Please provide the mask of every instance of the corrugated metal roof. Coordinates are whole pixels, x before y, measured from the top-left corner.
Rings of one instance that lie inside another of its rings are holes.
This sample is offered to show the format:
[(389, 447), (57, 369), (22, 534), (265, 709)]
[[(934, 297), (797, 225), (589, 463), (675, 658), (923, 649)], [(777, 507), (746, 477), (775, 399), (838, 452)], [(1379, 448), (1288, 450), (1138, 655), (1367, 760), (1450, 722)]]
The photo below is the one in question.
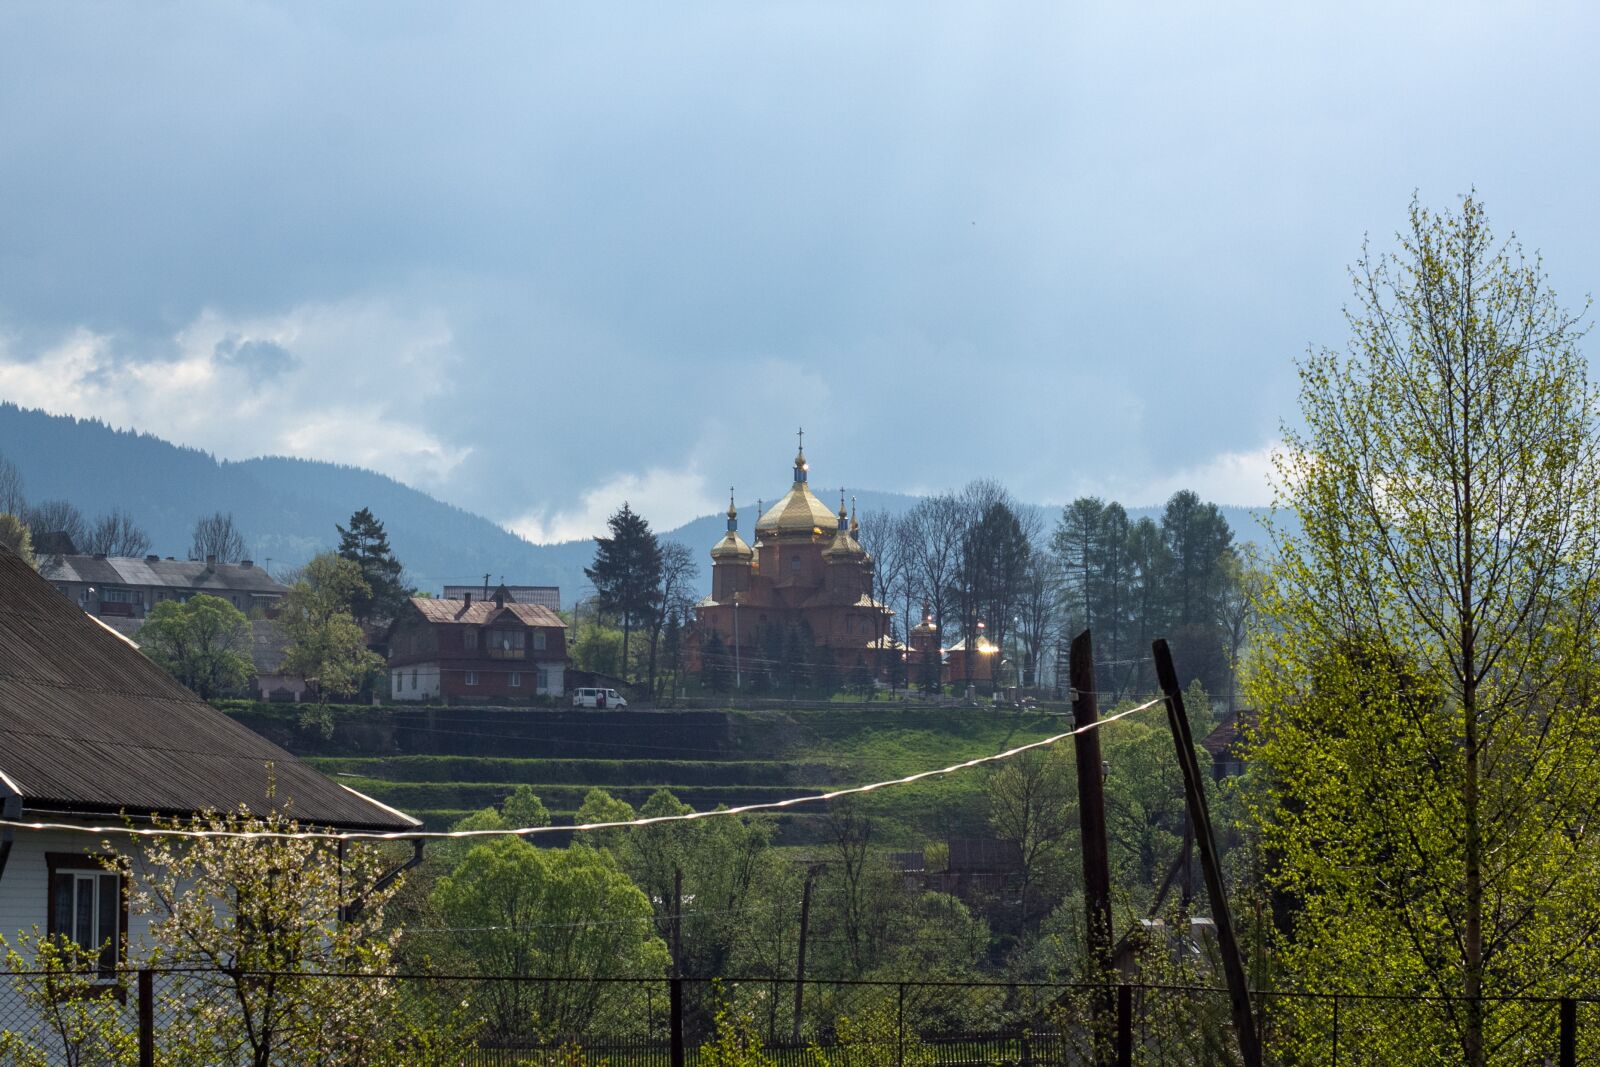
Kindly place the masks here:
[(128, 644), (76, 608), (15, 555), (0, 548), (0, 772), (16, 784), (28, 809), (130, 814), (185, 814), (204, 809), (284, 810), (304, 823), (354, 829), (404, 830), (420, 824), (336, 784), (275, 745), (202, 702)]
[(238, 564), (210, 564), (203, 561), (115, 557), (99, 558), (87, 555), (48, 556), (41, 561), (41, 573), (49, 580), (190, 590), (220, 590), (282, 596), (288, 588), (271, 578), (263, 568)]
[(506, 615), (529, 626), (565, 628), (565, 624), (558, 615), (542, 605), (508, 602), (502, 608), (491, 601), (486, 603), (475, 600), (468, 607), (463, 600), (446, 600), (437, 598), (415, 597), (409, 600), (429, 623), (489, 626)]

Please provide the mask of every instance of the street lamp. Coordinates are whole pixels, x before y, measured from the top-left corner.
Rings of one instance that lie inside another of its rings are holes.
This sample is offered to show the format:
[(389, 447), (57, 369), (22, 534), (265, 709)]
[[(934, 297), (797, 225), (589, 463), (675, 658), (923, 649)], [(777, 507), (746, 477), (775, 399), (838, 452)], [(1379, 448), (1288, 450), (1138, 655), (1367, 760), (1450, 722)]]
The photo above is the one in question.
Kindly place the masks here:
[(736, 591), (733, 595), (734, 635), (736, 670), (736, 690), (742, 691), (742, 672), (740, 652), (739, 623), (738, 624), (739, 615), (740, 593)]

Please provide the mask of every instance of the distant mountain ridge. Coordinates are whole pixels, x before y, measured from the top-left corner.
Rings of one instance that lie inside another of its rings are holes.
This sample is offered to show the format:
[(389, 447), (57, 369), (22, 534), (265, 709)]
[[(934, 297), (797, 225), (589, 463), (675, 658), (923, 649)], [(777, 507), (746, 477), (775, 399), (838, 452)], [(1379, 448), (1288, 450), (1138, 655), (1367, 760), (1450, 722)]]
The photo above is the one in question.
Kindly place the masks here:
[[(279, 572), (337, 544), (336, 524), (347, 523), (352, 512), (367, 506), (384, 523), (395, 552), (417, 587), (437, 593), (443, 585), (483, 581), (559, 585), (565, 607), (588, 585), (582, 569), (593, 560), (592, 540), (536, 545), (481, 516), (446, 503), (384, 475), (353, 466), (281, 456), (222, 462), (203, 450), (173, 444), (149, 433), (115, 429), (97, 420), (58, 416), (0, 401), (0, 452), (20, 468), (28, 500), (66, 499), (91, 518), (115, 506), (127, 509), (152, 538), (155, 553), (181, 557), (187, 553), (195, 520), (214, 511), (231, 512), (245, 534), (252, 559)], [(724, 534), (726, 519), (721, 513), (703, 516), (659, 535), (693, 549), (701, 563), (701, 593), (710, 591), (708, 550)], [(851, 489), (860, 512), (905, 513), (921, 499), (913, 495)], [(1240, 541), (1261, 541), (1259, 526), (1249, 508), (1222, 508)], [(757, 512), (754, 501), (739, 504), (739, 527), (749, 539)], [(1048, 529), (1053, 526), (1060, 507), (1032, 505)], [(1161, 508), (1129, 508), (1130, 516), (1159, 516)], [(789, 485), (774, 483), (769, 506)]]

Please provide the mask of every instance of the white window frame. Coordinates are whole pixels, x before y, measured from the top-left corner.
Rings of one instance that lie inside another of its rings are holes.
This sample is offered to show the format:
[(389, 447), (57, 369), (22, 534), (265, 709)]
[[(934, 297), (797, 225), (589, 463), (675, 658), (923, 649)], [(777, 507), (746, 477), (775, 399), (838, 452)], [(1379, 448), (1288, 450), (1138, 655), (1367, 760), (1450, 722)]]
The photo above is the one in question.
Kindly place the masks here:
[(514, 672), (510, 672), (509, 687), (514, 688), (521, 688), (521, 673), (513, 671)]
[(478, 672), (468, 669), (465, 673), (465, 680), (464, 684), (468, 686), (474, 686), (478, 685)]

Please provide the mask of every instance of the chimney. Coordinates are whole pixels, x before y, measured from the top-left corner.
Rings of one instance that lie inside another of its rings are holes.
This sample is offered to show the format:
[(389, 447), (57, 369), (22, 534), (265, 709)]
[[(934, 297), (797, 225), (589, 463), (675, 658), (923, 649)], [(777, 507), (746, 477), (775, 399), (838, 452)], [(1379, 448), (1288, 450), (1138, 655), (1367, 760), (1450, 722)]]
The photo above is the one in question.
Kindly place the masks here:
[(206, 563), (208, 567), (215, 567), (218, 558), (214, 555), (206, 555)]
[(253, 561), (249, 559), (240, 560), (239, 566), (243, 569), (249, 569), (253, 567)]
[(469, 591), (464, 594), (464, 600), (463, 607), (457, 612), (455, 617), (459, 619), (465, 616), (471, 608), (472, 602), (472, 595)]
[(105, 560), (107, 557), (106, 553), (102, 552), (98, 552), (94, 554), (93, 558), (97, 560)]
[(145, 557), (147, 563), (151, 563), (160, 561), (159, 555), (154, 554), (150, 554)]

